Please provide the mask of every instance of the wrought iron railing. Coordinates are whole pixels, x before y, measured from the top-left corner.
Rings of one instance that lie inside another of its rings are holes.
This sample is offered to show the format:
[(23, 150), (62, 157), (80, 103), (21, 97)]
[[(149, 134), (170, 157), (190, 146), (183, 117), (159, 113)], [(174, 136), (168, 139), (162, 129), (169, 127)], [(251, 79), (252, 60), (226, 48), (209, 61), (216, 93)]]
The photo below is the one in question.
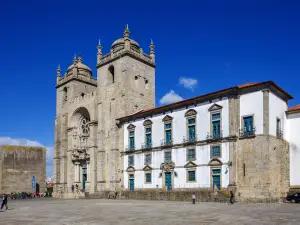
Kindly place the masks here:
[(166, 139), (168, 140), (163, 139), (162, 141), (161, 139), (161, 146), (172, 146), (173, 144), (173, 139), (168, 139), (170, 140)]
[(198, 139), (197, 136), (191, 137), (186, 138), (186, 136), (183, 136), (183, 143), (186, 144), (193, 143), (197, 142)]
[(125, 146), (125, 151), (134, 151), (135, 150), (135, 146), (130, 146), (132, 145), (128, 146)]
[(277, 138), (283, 139), (283, 131), (279, 129), (278, 130), (277, 128), (276, 133)]
[(244, 130), (240, 129), (239, 131), (240, 137), (247, 137), (255, 135), (255, 131), (256, 131), (255, 127), (252, 128), (247, 130), (243, 129)]
[(222, 139), (223, 138), (223, 134), (222, 130), (218, 133), (213, 133), (211, 135), (208, 131), (206, 138), (208, 140), (215, 140)]
[(152, 143), (148, 143), (144, 144), (141, 144), (141, 149), (151, 149), (152, 147)]

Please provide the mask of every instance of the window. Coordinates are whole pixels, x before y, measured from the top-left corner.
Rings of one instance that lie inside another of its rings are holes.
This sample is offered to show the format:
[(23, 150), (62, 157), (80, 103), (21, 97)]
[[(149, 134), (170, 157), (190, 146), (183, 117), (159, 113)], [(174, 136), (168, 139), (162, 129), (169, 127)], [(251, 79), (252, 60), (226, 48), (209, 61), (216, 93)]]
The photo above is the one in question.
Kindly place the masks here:
[(150, 173), (145, 173), (145, 182), (147, 183), (151, 183), (152, 181), (152, 174)]
[(283, 133), (281, 127), (281, 121), (278, 117), (276, 120), (276, 136), (279, 138), (283, 138)]
[(245, 116), (247, 117), (243, 117), (244, 123), (244, 136), (254, 135), (252, 134), (254, 134), (253, 123), (253, 116)]
[(135, 145), (134, 134), (136, 132), (132, 131), (129, 131), (129, 150), (134, 150), (135, 149)]
[(129, 189), (130, 191), (134, 191), (134, 175), (133, 174), (129, 174)]
[(211, 158), (220, 158), (221, 156), (221, 146), (219, 145), (214, 145), (212, 146), (211, 147)]
[(166, 123), (165, 126), (165, 137), (166, 141), (164, 142), (168, 145), (171, 145), (172, 143), (172, 124), (170, 123)]
[(134, 156), (132, 155), (130, 156), (128, 156), (128, 164), (129, 166), (133, 166), (134, 164)]
[(67, 102), (68, 98), (68, 94), (67, 87), (64, 87), (63, 92), (63, 101)]
[(151, 154), (146, 154), (145, 157), (145, 165), (150, 165), (151, 163)]
[(108, 69), (108, 80), (109, 84), (111, 84), (115, 82), (115, 81), (114, 66), (110, 66)]
[(212, 169), (212, 188), (215, 189), (213, 188), (218, 188), (220, 191), (221, 187), (221, 169)]
[(212, 134), (213, 138), (217, 138), (221, 136), (221, 115), (220, 113), (216, 113), (211, 115), (212, 127)]
[(146, 138), (145, 136), (146, 142), (146, 148), (151, 148), (152, 144), (152, 134), (151, 127), (147, 127), (145, 128), (145, 132)]
[(191, 118), (193, 119), (188, 119), (188, 141), (191, 142), (195, 142), (195, 136), (196, 138), (195, 129), (195, 118)]
[(195, 177), (196, 171), (188, 171), (188, 182), (195, 182), (196, 180), (196, 175)]
[(194, 161), (196, 159), (195, 154), (195, 149), (187, 149), (187, 161)]
[(172, 155), (171, 151), (166, 151), (164, 154), (165, 163), (166, 162), (170, 162), (172, 159)]

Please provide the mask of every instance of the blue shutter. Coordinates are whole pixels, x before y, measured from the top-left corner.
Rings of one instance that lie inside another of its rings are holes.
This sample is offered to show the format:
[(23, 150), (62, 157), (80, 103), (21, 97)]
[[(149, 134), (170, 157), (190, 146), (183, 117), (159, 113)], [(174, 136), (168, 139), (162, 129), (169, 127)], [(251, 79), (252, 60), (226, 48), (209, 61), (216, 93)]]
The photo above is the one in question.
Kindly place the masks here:
[(213, 137), (220, 137), (220, 121), (214, 121), (213, 124)]
[(170, 130), (166, 130), (166, 144), (172, 144), (172, 131)]
[(189, 142), (194, 142), (195, 140), (195, 126), (190, 126), (188, 127), (189, 133)]
[(188, 171), (188, 180), (191, 181), (195, 181), (195, 171)]
[(252, 135), (253, 133), (253, 117), (251, 116), (247, 117), (244, 117), (244, 135)]
[(151, 132), (150, 134), (146, 134), (146, 147), (149, 148), (151, 147)]

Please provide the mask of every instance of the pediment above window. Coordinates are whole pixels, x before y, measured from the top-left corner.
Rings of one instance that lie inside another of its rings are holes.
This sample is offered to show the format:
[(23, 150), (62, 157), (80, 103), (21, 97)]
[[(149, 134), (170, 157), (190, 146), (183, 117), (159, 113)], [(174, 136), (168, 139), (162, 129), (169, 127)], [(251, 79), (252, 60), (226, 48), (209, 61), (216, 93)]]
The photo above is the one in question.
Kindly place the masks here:
[(143, 124), (145, 126), (151, 126), (152, 125), (152, 121), (150, 120), (145, 120)]
[(184, 167), (187, 168), (197, 167), (197, 166), (194, 162), (190, 161), (186, 164), (185, 165)]
[(207, 164), (210, 166), (222, 166), (223, 164), (221, 160), (214, 158), (216, 159), (211, 159), (209, 163)]
[(223, 107), (217, 104), (213, 104), (208, 110), (208, 111), (212, 111), (221, 110)]
[(173, 119), (174, 118), (168, 115), (166, 115), (162, 120), (163, 122), (172, 121)]
[(195, 116), (197, 114), (196, 110), (192, 109), (188, 110), (185, 114), (185, 117)]
[(151, 171), (152, 169), (152, 167), (148, 165), (146, 165), (143, 169), (143, 171)]
[(127, 128), (128, 130), (132, 130), (135, 129), (135, 125), (131, 124), (129, 124)]
[(133, 166), (129, 166), (126, 170), (128, 172), (135, 172), (135, 168)]

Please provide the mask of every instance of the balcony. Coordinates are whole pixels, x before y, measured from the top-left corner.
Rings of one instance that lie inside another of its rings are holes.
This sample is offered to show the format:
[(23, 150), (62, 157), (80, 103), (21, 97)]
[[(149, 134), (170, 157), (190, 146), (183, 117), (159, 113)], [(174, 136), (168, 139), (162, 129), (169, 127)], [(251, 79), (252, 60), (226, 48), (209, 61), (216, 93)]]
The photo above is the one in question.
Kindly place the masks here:
[(183, 136), (183, 144), (195, 144), (198, 140), (197, 136), (193, 137), (186, 138), (186, 136)]
[(208, 140), (218, 140), (223, 138), (223, 134), (222, 130), (218, 133), (214, 133), (210, 134), (208, 131), (206, 138)]
[(256, 130), (255, 128), (251, 128), (247, 130), (241, 130), (240, 128), (239, 133), (241, 138), (251, 137), (255, 136), (255, 132)]
[(145, 144), (141, 144), (141, 149), (145, 149), (148, 150), (152, 149), (152, 143), (147, 143)]
[(279, 129), (278, 130), (277, 128), (276, 133), (277, 138), (282, 139), (283, 139), (283, 131)]
[(173, 146), (173, 139), (169, 139), (165, 140), (166, 139), (162, 140), (161, 141), (161, 147), (168, 147)]
[(134, 151), (135, 150), (135, 146), (129, 145), (131, 146), (125, 146), (125, 151)]

